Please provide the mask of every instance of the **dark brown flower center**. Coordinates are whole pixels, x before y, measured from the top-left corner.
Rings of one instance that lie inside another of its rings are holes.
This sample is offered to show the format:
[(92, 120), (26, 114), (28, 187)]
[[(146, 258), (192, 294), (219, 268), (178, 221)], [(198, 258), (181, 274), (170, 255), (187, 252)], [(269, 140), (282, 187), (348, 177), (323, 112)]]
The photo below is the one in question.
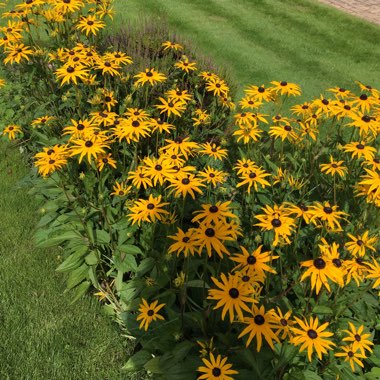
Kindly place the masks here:
[(255, 256), (251, 255), (247, 257), (247, 262), (249, 265), (253, 265), (255, 264), (257, 260)]
[(77, 126), (77, 130), (79, 130), (80, 131), (85, 129), (85, 126), (82, 124), (80, 122)]
[(140, 123), (136, 120), (135, 119), (132, 123), (132, 125), (135, 129), (136, 128), (140, 126)]
[(219, 210), (217, 206), (216, 205), (212, 205), (211, 207), (210, 205), (209, 212), (214, 213), (218, 212)]
[(260, 93), (264, 93), (265, 92), (265, 88), (264, 88), (260, 86), (259, 88), (258, 86), (258, 92)]
[(311, 329), (310, 328), (307, 332), (308, 337), (311, 339), (316, 339), (318, 336), (317, 332), (315, 330)]
[(216, 367), (215, 366), (212, 370), (212, 375), (215, 377), (219, 377), (221, 374), (222, 373), (220, 368)]
[(361, 98), (359, 99), (364, 101), (368, 99), (368, 96), (366, 94), (362, 94), (360, 97)]
[(282, 224), (280, 220), (276, 218), (272, 220), (271, 223), (274, 228), (277, 228), (281, 226)]
[(360, 239), (358, 239), (356, 243), (357, 243), (357, 245), (361, 246), (365, 243)]
[(285, 81), (283, 81), (279, 84), (282, 86), (287, 86), (288, 83)]
[(147, 315), (150, 317), (154, 315), (154, 310), (150, 310), (152, 309), (148, 310)]
[(283, 128), (287, 131), (290, 132), (292, 129), (293, 128), (289, 125), (287, 125)]
[(254, 320), (255, 324), (259, 325), (263, 325), (265, 323), (265, 319), (264, 316), (260, 315), (256, 315), (254, 318)]
[(187, 243), (190, 239), (190, 238), (185, 236), (184, 238), (183, 236), (182, 242)]
[(288, 323), (286, 319), (283, 318), (281, 319), (280, 320), (281, 325), (285, 327), (286, 325), (287, 327)]
[(73, 67), (69, 66), (68, 68), (67, 66), (67, 71), (66, 69), (67, 73), (72, 74), (70, 73), (74, 73), (75, 69)]
[(257, 174), (256, 176), (256, 173), (252, 172), (249, 174), (249, 178), (252, 179), (256, 178)]
[(355, 334), (354, 339), (355, 337), (355, 340), (359, 342), (360, 340), (361, 342), (361, 336), (359, 334)]
[(152, 203), (148, 203), (150, 204), (147, 204), (147, 209), (149, 210), (153, 210), (155, 207), (156, 206)]
[(215, 230), (212, 228), (207, 228), (205, 231), (205, 235), (210, 238), (215, 236)]
[(190, 184), (190, 182), (189, 178), (183, 178), (181, 182), (182, 184), (186, 185)]
[(163, 169), (161, 165), (157, 164), (155, 167), (156, 172), (157, 171), (161, 171)]
[(371, 117), (367, 115), (365, 115), (360, 119), (363, 121), (367, 123), (371, 121)]
[(366, 147), (362, 144), (360, 143), (356, 145), (356, 148), (360, 150), (362, 150)]
[(329, 103), (330, 102), (326, 99), (323, 99), (322, 102), (324, 105), (328, 105)]
[(338, 258), (334, 258), (332, 261), (334, 265), (338, 268), (340, 268), (342, 265), (342, 263), (340, 259)]
[(49, 164), (52, 165), (55, 163), (55, 160), (51, 159), (50, 161), (49, 159)]
[(354, 356), (354, 355), (353, 351), (348, 351), (347, 355), (349, 356), (347, 357), (351, 357), (350, 358)]
[(89, 141), (86, 141), (85, 144), (86, 147), (89, 148), (93, 146), (93, 142)]
[(235, 288), (231, 288), (229, 291), (229, 294), (231, 298), (235, 299), (239, 297), (239, 290)]
[(334, 211), (333, 210), (331, 207), (327, 206), (323, 208), (323, 210), (326, 214), (330, 214)]
[(325, 268), (326, 266), (326, 262), (321, 258), (316, 258), (315, 260), (314, 258), (313, 264), (315, 267), (316, 268), (320, 270)]

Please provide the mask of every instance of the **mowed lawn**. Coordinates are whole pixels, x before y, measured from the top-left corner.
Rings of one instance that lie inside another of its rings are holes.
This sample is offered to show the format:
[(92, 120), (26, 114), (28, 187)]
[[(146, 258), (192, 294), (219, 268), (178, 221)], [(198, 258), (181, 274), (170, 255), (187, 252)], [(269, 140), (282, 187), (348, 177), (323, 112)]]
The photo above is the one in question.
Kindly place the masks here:
[(33, 248), (33, 231), (38, 218), (38, 206), (32, 196), (28, 195), (26, 188), (19, 189), (17, 183), (30, 171), (17, 149), (7, 149), (5, 142), (0, 142), (0, 326), (0, 380), (7, 380), (51, 380), (116, 380), (130, 378), (122, 374), (121, 368), (128, 358), (118, 327), (106, 316), (102, 315), (98, 302), (92, 297), (83, 298), (74, 305), (70, 304), (71, 296), (63, 293), (65, 286), (62, 274), (56, 273), (54, 268), (59, 264), (57, 257), (59, 253), (57, 249), (49, 251)]
[(286, 81), (299, 83), (302, 87), (306, 98), (316, 96), (326, 89), (336, 85), (349, 88), (355, 88), (354, 81), (359, 80), (375, 87), (380, 87), (379, 65), (380, 59), (380, 27), (370, 24), (312, 0), (116, 0), (117, 21), (137, 20), (150, 15), (155, 22), (168, 22), (172, 32), (179, 33), (187, 39), (205, 55), (212, 57), (218, 65), (229, 69), (233, 78), (241, 88), (249, 84), (267, 84), (272, 80)]

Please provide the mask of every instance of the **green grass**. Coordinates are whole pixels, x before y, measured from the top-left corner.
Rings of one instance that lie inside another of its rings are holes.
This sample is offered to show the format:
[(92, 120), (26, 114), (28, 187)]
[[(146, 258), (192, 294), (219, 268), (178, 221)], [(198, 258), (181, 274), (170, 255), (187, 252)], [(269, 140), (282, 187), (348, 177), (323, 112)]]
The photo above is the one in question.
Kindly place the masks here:
[(65, 287), (63, 275), (53, 271), (58, 264), (56, 251), (39, 250), (33, 247), (32, 238), (34, 227), (38, 219), (36, 204), (25, 188), (18, 190), (17, 183), (29, 170), (18, 151), (9, 149), (9, 145), (0, 141), (0, 323), (0, 379), (5, 380), (21, 379), (98, 380), (127, 378), (122, 374), (120, 369), (127, 359), (127, 351), (123, 345), (118, 326), (102, 314), (98, 303), (95, 299), (87, 297), (70, 306), (71, 295), (63, 293)]
[(118, 25), (127, 20), (140, 19), (149, 15), (159, 22), (167, 21), (172, 31), (180, 34), (190, 41), (205, 55), (212, 57), (219, 66), (226, 67), (231, 71), (232, 77), (242, 88), (246, 85), (268, 83), (272, 80), (282, 80), (299, 83), (302, 87), (306, 97), (317, 96), (326, 89), (336, 85), (352, 89), (354, 80), (359, 80), (374, 86), (380, 86), (378, 72), (380, 56), (380, 28), (312, 0), (146, 0), (117, 0), (116, 5)]

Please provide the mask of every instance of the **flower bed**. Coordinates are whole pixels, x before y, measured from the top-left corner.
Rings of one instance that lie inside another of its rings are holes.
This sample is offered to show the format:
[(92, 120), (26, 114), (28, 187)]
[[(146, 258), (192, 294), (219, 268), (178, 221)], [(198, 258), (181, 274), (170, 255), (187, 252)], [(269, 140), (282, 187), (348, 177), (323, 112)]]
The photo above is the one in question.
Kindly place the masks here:
[[(297, 84), (280, 81), (246, 87), (244, 97), (236, 104), (227, 82), (209, 68), (201, 64), (177, 42), (137, 41), (136, 56), (122, 48), (135, 45), (125, 34), (108, 37), (101, 33), (112, 13), (112, 1), (33, 1), (18, 4), (15, 12), (4, 13), (11, 18), (3, 32), (4, 61), (10, 81), (21, 84), (19, 100), (28, 112), (9, 116), (20, 123), (5, 126), (2, 135), (11, 140), (23, 139), (25, 146), (33, 153), (38, 174), (31, 179), (33, 193), (44, 202), (36, 239), (38, 247), (59, 246), (65, 258), (57, 270), (68, 274), (67, 286), (75, 300), (92, 289), (136, 344), (136, 354), (126, 363), (126, 371), (147, 370), (156, 379), (251, 379), (358, 378), (350, 372), (365, 373), (368, 379), (378, 374), (378, 289), (380, 277), (378, 254), (380, 190), (378, 149), (380, 92), (359, 82), (355, 89), (332, 88), (319, 98), (299, 104), (295, 100), (302, 92)], [(38, 39), (43, 25), (49, 37)]]

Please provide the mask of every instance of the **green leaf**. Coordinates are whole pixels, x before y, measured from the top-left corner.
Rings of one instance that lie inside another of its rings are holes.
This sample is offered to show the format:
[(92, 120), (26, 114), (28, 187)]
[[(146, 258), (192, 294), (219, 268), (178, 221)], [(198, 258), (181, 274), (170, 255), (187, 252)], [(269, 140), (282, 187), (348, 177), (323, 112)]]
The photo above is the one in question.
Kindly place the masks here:
[(140, 351), (139, 351), (131, 357), (129, 359), (125, 365), (123, 366), (123, 370), (127, 371), (128, 372), (135, 372), (139, 371), (143, 369), (145, 364), (152, 358), (152, 356), (148, 351), (142, 350)]
[(96, 243), (101, 244), (106, 244), (110, 243), (110, 235), (107, 231), (103, 230), (96, 230), (95, 233), (96, 239)]
[(88, 267), (86, 264), (82, 264), (80, 267), (71, 272), (68, 278), (67, 283), (67, 289), (71, 289), (80, 283), (87, 278), (88, 271)]
[(120, 245), (118, 248), (121, 252), (133, 255), (141, 254), (142, 255), (143, 253), (139, 247), (134, 245), (128, 244), (122, 244), (124, 245)]
[(86, 253), (88, 249), (87, 247), (82, 247), (78, 249), (74, 252), (74, 253), (67, 257), (67, 259), (59, 265), (56, 269), (57, 272), (61, 272), (62, 273), (71, 271), (79, 267), (83, 262), (83, 257)]
[(98, 255), (96, 251), (92, 251), (85, 257), (85, 261), (89, 266), (95, 265), (99, 263), (99, 259)]
[(154, 374), (163, 374), (164, 372), (162, 368), (160, 368), (160, 357), (155, 357), (150, 360), (144, 365), (144, 369), (153, 373)]
[(53, 237), (49, 237), (47, 234), (39, 236), (39, 240), (36, 235), (36, 241), (35, 243), (38, 248), (48, 248), (59, 245), (64, 242), (67, 241), (71, 241), (75, 239), (79, 241), (79, 240), (83, 242), (83, 238), (75, 232), (71, 231), (67, 231), (62, 233), (58, 236)]
[(137, 271), (137, 264), (136, 260), (134, 256), (129, 254), (122, 253), (120, 254), (115, 255), (114, 262), (115, 268), (123, 273), (132, 271), (135, 272)]
[(329, 307), (322, 305), (318, 305), (313, 308), (312, 312), (316, 314), (333, 314), (333, 310)]
[(206, 287), (204, 288), (208, 289), (209, 287), (209, 285), (202, 280), (190, 280), (192, 281), (188, 281), (186, 284), (187, 287), (200, 288)]
[(74, 295), (73, 299), (71, 300), (71, 304), (75, 303), (78, 300), (87, 292), (91, 284), (91, 282), (90, 281), (87, 281), (83, 282), (75, 288), (73, 289)]

